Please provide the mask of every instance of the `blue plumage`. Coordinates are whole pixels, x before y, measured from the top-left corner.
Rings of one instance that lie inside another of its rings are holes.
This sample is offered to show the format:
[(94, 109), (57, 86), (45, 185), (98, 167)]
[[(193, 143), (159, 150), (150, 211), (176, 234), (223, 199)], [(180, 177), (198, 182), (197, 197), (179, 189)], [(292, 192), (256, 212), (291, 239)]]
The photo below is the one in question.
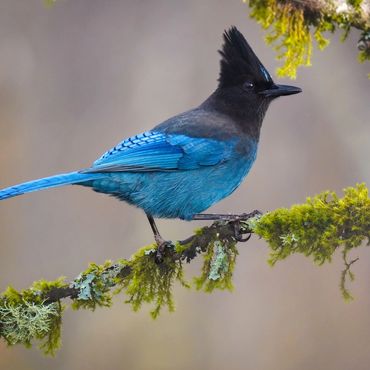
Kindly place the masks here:
[(67, 174), (58, 175), (14, 186), (0, 191), (0, 200), (30, 192), (70, 184), (76, 184), (92, 188), (96, 191), (114, 196), (144, 210), (147, 214), (158, 244), (163, 244), (152, 217), (192, 219), (215, 203), (232, 193), (239, 185), (250, 169), (256, 157), (261, 126), (266, 111), (271, 101), (279, 96), (299, 93), (301, 89), (289, 86), (275, 85), (271, 77), (239, 31), (233, 26), (224, 36), (224, 44), (221, 52), (221, 68), (218, 87), (212, 95), (198, 107), (169, 119), (150, 130), (123, 141), (96, 160), (90, 168)]
[[(165, 133), (163, 127), (155, 129), (125, 140), (107, 152), (94, 163), (92, 167), (83, 171), (84, 174), (105, 174), (99, 178), (81, 185), (92, 187), (95, 191), (112, 195), (139, 207), (154, 217), (171, 218), (179, 218), (187, 220), (191, 220), (194, 215), (201, 212), (228, 195), (235, 190), (251, 167), (255, 159), (257, 148), (257, 142), (245, 138), (241, 139), (236, 137), (221, 141), (216, 139), (191, 137), (186, 135)], [(244, 156), (240, 155), (241, 143), (244, 147)]]
[[(97, 172), (105, 172), (114, 170), (116, 172), (129, 172), (136, 171), (140, 172), (186, 170), (195, 169), (209, 165), (215, 165), (220, 162), (227, 160), (231, 154), (234, 140), (224, 141), (206, 138), (196, 138), (178, 134), (167, 134), (156, 131), (150, 131), (145, 133), (144, 138), (139, 135), (127, 139), (106, 153), (94, 163), (92, 168), (85, 170), (86, 173)], [(135, 139), (139, 136), (141, 139)]]
[(228, 195), (235, 190), (251, 167), (255, 159), (257, 147), (256, 142), (250, 141), (246, 156), (240, 156), (237, 148), (240, 140), (221, 141), (209, 139), (194, 138), (182, 135), (162, 135), (154, 147), (149, 143), (137, 148), (127, 148), (123, 142), (124, 149), (96, 162), (92, 168), (83, 172), (87, 174), (104, 173), (104, 177), (88, 182), (85, 186), (91, 186), (95, 191), (110, 194), (141, 208), (147, 213), (155, 217), (170, 218), (192, 219), (193, 215), (201, 212)]
[(82, 174), (78, 172), (70, 172), (72, 173), (61, 174), (32, 181), (10, 187), (4, 189), (0, 191), (0, 200), (2, 200), (24, 194), (45, 189), (67, 185), (79, 183), (86, 181), (96, 179), (102, 175), (95, 174)]

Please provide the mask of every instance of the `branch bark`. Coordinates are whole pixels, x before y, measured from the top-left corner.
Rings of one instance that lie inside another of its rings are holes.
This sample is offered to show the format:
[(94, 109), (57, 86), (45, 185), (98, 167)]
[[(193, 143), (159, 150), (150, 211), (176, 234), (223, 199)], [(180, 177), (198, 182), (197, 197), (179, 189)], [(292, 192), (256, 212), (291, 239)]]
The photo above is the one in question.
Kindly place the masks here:
[[(262, 213), (256, 210), (250, 213), (246, 213), (236, 216), (232, 216), (229, 220), (217, 221), (208, 226), (202, 228), (202, 233), (198, 234), (196, 233), (183, 240), (178, 241), (175, 243), (186, 248), (180, 252), (176, 252), (174, 248), (168, 249), (165, 253), (170, 254), (172, 261), (183, 261), (189, 263), (200, 254), (205, 252), (212, 241), (216, 239), (228, 242), (244, 242), (248, 241), (253, 231), (246, 227), (245, 222)], [(73, 280), (68, 287), (55, 287), (49, 290), (44, 296), (45, 304), (50, 304), (66, 298), (76, 299), (81, 292), (79, 288), (73, 287)], [(131, 274), (132, 268), (128, 265), (120, 268), (116, 275), (118, 278), (123, 279)], [(104, 274), (115, 269), (120, 265), (111, 265), (105, 269)], [(153, 253), (153, 258), (155, 257), (155, 253)]]

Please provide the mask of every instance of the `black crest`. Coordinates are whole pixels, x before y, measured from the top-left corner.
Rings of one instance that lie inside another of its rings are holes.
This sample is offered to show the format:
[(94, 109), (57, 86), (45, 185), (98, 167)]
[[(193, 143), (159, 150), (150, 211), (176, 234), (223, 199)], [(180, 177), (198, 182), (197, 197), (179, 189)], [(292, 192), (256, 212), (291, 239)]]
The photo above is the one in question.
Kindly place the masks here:
[(224, 87), (235, 86), (242, 83), (248, 78), (254, 81), (264, 83), (273, 83), (272, 78), (253, 51), (242, 34), (234, 26), (223, 33), (224, 42), (222, 49), (218, 52), (222, 55), (221, 63), (221, 67), (219, 79), (219, 86)]

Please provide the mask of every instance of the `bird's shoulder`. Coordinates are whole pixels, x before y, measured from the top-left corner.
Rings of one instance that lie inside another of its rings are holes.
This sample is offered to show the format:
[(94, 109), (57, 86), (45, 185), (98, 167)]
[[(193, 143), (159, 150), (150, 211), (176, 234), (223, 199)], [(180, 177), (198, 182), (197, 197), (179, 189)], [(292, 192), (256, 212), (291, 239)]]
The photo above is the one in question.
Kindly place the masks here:
[(153, 128), (154, 131), (164, 133), (170, 135), (178, 134), (196, 138), (205, 138), (219, 140), (227, 140), (236, 138), (243, 134), (238, 124), (230, 117), (215, 110), (203, 109), (201, 106), (170, 118), (163, 122)]
[(231, 118), (214, 111), (197, 108), (171, 118), (156, 126), (153, 129), (126, 139), (102, 155), (99, 159), (94, 162), (92, 169), (87, 171), (141, 171), (191, 169), (201, 166), (214, 165), (229, 160), (236, 154), (248, 155), (254, 151), (254, 146), (248, 138), (244, 138)]

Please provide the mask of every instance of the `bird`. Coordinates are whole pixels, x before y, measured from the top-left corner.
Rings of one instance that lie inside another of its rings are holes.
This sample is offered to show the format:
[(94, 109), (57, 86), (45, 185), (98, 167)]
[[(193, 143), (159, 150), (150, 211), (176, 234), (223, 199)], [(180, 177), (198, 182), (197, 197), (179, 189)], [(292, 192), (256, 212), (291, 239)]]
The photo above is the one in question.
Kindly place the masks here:
[(249, 172), (256, 158), (262, 122), (270, 103), (278, 97), (300, 93), (302, 91), (299, 87), (275, 84), (271, 76), (237, 27), (233, 26), (223, 32), (223, 44), (219, 53), (221, 57), (218, 85), (213, 93), (197, 107), (168, 119), (149, 130), (124, 140), (101, 156), (88, 168), (31, 181), (0, 190), (0, 200), (40, 190), (67, 185), (80, 185), (117, 198), (141, 209), (146, 213), (159, 251), (163, 249), (167, 242), (161, 236), (155, 222), (154, 218), (178, 218), (184, 220), (218, 220), (231, 215), (201, 213), (216, 203), (233, 193)]

